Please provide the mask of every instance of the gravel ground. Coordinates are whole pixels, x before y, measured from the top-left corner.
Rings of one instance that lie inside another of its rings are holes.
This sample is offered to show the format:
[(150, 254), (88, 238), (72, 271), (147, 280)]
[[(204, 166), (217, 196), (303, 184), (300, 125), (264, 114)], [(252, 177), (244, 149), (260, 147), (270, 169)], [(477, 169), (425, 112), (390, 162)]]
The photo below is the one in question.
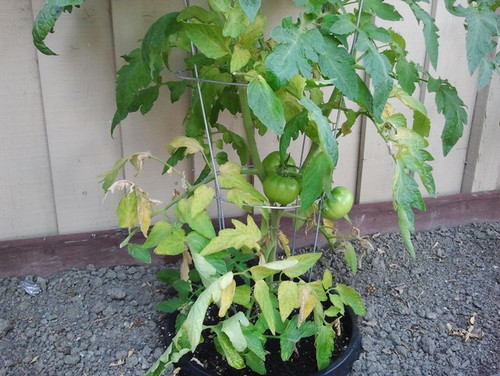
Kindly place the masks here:
[[(452, 376), (500, 376), (500, 288), (500, 223), (489, 223), (417, 233), (414, 237), (418, 260), (413, 261), (405, 254), (398, 233), (373, 237), (374, 250), (361, 257), (359, 272), (353, 277), (338, 256), (321, 258), (322, 266), (332, 266), (337, 281), (350, 284), (361, 292), (368, 308), (368, 314), (360, 319), (363, 336), (363, 353), (354, 366), (353, 375)], [(124, 375), (143, 375), (146, 369), (162, 352), (162, 315), (154, 311), (153, 306), (162, 299), (166, 287), (154, 279), (158, 267), (140, 266), (97, 269), (91, 265), (84, 270), (74, 270), (58, 274), (49, 278), (31, 277), (41, 288), (41, 293), (32, 297), (18, 286), (25, 278), (0, 278), (0, 376), (86, 375), (91, 376)], [(456, 330), (469, 330), (471, 316), (475, 319), (469, 340), (465, 343), (462, 337), (449, 335), (447, 324)]]

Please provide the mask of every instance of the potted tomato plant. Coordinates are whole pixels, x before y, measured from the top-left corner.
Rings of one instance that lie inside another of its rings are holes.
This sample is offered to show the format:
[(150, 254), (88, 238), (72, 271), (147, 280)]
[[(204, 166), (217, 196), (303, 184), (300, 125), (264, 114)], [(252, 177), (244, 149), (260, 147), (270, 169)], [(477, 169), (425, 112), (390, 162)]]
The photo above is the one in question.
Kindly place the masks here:
[[(368, 118), (388, 147), (396, 165), (393, 183), (393, 200), (406, 248), (414, 256), (410, 235), (413, 228), (413, 208), (426, 209), (416, 178), (431, 195), (435, 190), (427, 139), (431, 125), (424, 105), (412, 96), (417, 85), (424, 83), (429, 92), (435, 93), (437, 110), (445, 116), (442, 139), (444, 155), (448, 153), (460, 137), (467, 117), (465, 106), (448, 80), (433, 76), (408, 58), (408, 42), (393, 29), (377, 26), (375, 20), (400, 21), (399, 7), (409, 7), (422, 26), (431, 66), (437, 66), (438, 31), (431, 16), (414, 0), (401, 0), (397, 7), (381, 0), (289, 0), (293, 10), (266, 36), (266, 19), (259, 0), (208, 0), (205, 6), (186, 4), (180, 11), (163, 15), (150, 26), (139, 47), (127, 54), (117, 76), (116, 95), (117, 108), (112, 123), (112, 131), (133, 111), (148, 112), (159, 98), (160, 87), (169, 86), (172, 102), (187, 94), (193, 98), (184, 122), (185, 130), (168, 145), (171, 157), (165, 161), (143, 151), (121, 158), (112, 169), (101, 176), (105, 192), (124, 191), (117, 210), (120, 227), (127, 228), (130, 234), (122, 244), (136, 258), (149, 263), (152, 253), (182, 256), (181, 270), (165, 269), (158, 277), (172, 285), (178, 294), (160, 305), (161, 310), (176, 313), (175, 334), (166, 351), (150, 369), (148, 375), (160, 375), (170, 363), (182, 362), (183, 356), (209, 343), (232, 368), (266, 375), (270, 364), (292, 361), (310, 346), (315, 364), (308, 374), (333, 375), (348, 367), (359, 351), (350, 346), (346, 352), (352, 355), (346, 367), (333, 360), (336, 338), (353, 322), (342, 319), (350, 311), (363, 316), (365, 309), (358, 291), (334, 281), (332, 272), (327, 269), (312, 278), (310, 272), (322, 254), (314, 251), (294, 255), (280, 226), (283, 217), (293, 218), (296, 229), (313, 227), (335, 248), (338, 244), (334, 221), (347, 216), (354, 200), (351, 191), (335, 185), (334, 174), (339, 157), (338, 144), (349, 134), (359, 116)], [(446, 0), (447, 9), (456, 16), (464, 17), (468, 28), (468, 54), (470, 71), (480, 70), (480, 86), (485, 86), (499, 62), (487, 54), (496, 46), (492, 39), (498, 32), (495, 1), (472, 1), (465, 7)], [(132, 181), (116, 180), (119, 171), (129, 162), (139, 171), (148, 159), (162, 163), (164, 173), (183, 173), (176, 168), (178, 161), (198, 154), (206, 165), (195, 181), (184, 180), (185, 191), (177, 193), (169, 204), (158, 203)], [(84, 0), (47, 0), (33, 27), (34, 42), (42, 53), (53, 54), (44, 41), (62, 12), (84, 4)], [(169, 57), (174, 48), (186, 51), (185, 70), (174, 73), (177, 79), (166, 81), (164, 76), (169, 67)], [(256, 134), (274, 133), (279, 139), (279, 149), (264, 157), (259, 150)], [(243, 220), (234, 219), (227, 228), (221, 206), (226, 200), (250, 214)], [(223, 125), (219, 116), (224, 110), (241, 118), (242, 136)], [(311, 146), (297, 163), (290, 156), (290, 144), (302, 136)], [(218, 226), (213, 224), (207, 209), (213, 200), (217, 205)], [(342, 242), (350, 266), (356, 263), (354, 248)], [(412, 114), (412, 124), (402, 112), (395, 111), (395, 102)], [(234, 148), (239, 159), (230, 161), (224, 147)], [(359, 345), (358, 334), (354, 329), (349, 335)], [(142, 233), (145, 240), (138, 242), (134, 235)], [(252, 181), (260, 181), (263, 190), (256, 188)], [(268, 360), (273, 353), (279, 353), (279, 359)], [(329, 96), (322, 89), (330, 87)]]

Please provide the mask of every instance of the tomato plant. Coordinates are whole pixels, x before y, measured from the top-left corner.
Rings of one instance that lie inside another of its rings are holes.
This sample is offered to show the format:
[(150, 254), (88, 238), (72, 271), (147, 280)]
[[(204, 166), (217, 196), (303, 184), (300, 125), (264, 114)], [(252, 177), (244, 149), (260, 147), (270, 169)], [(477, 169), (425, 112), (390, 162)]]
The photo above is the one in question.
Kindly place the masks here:
[(353, 194), (351, 192), (348, 188), (341, 186), (336, 186), (331, 192), (331, 198), (332, 199), (328, 198), (324, 201), (322, 213), (323, 217), (327, 219), (334, 220), (342, 218), (346, 216), (352, 208), (354, 200)]
[(271, 174), (266, 177), (263, 183), (264, 192), (270, 201), (271, 203), (276, 202), (282, 205), (286, 205), (294, 201), (298, 196), (300, 192), (300, 185), (297, 180), (291, 177), (283, 176), (276, 174)]
[[(267, 155), (262, 161), (262, 162), (266, 175), (276, 174), (281, 163), (281, 160), (279, 151), (274, 151)], [(283, 165), (286, 170), (294, 170), (296, 165), (294, 160), (290, 155)]]

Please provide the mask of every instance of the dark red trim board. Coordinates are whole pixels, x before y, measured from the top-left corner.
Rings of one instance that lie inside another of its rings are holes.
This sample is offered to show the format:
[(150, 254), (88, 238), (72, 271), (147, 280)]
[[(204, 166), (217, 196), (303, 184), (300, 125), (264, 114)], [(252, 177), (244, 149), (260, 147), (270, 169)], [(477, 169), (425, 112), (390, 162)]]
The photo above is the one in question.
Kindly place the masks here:
[[(0, 242), (0, 277), (33, 275), (45, 277), (58, 272), (75, 268), (81, 269), (92, 263), (97, 267), (104, 267), (116, 265), (133, 265), (139, 263), (127, 254), (126, 249), (120, 249), (119, 245), (126, 235), (121, 231), (99, 231), (99, 232)], [(478, 193), (453, 195), (426, 199), (427, 211), (423, 212), (415, 211), (416, 230), (421, 231), (472, 223), (500, 221), (500, 190)], [(397, 217), (390, 202), (355, 205), (350, 214), (352, 226), (342, 219), (338, 224), (340, 233), (350, 233), (353, 225), (361, 230), (362, 235), (392, 232), (398, 231)], [(314, 235), (312, 230), (308, 235), (298, 237), (296, 245), (302, 247), (311, 245), (314, 241)], [(179, 258), (154, 256), (153, 264), (165, 264), (174, 262)], [(291, 220), (284, 223), (286, 232), (291, 230)]]

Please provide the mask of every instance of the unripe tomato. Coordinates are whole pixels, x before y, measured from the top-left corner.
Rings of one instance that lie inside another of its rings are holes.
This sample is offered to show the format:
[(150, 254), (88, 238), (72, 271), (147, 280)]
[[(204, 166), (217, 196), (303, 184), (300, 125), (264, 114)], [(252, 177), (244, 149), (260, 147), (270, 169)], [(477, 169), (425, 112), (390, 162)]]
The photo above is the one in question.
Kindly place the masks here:
[(263, 184), (264, 193), (268, 198), (271, 203), (275, 202), (282, 205), (286, 205), (292, 202), (297, 198), (299, 194), (301, 189), (299, 184), (295, 178), (282, 176), (275, 174), (270, 174), (264, 179)]
[[(262, 164), (264, 168), (266, 175), (276, 174), (281, 161), (279, 151), (274, 151), (269, 154), (262, 160)], [(295, 166), (295, 161), (290, 156), (287, 162), (288, 165)]]
[(322, 216), (327, 219), (334, 220), (342, 218), (348, 214), (351, 209), (353, 205), (354, 199), (353, 195), (349, 189), (341, 186), (336, 186), (331, 192), (332, 199), (327, 198), (323, 203)]

